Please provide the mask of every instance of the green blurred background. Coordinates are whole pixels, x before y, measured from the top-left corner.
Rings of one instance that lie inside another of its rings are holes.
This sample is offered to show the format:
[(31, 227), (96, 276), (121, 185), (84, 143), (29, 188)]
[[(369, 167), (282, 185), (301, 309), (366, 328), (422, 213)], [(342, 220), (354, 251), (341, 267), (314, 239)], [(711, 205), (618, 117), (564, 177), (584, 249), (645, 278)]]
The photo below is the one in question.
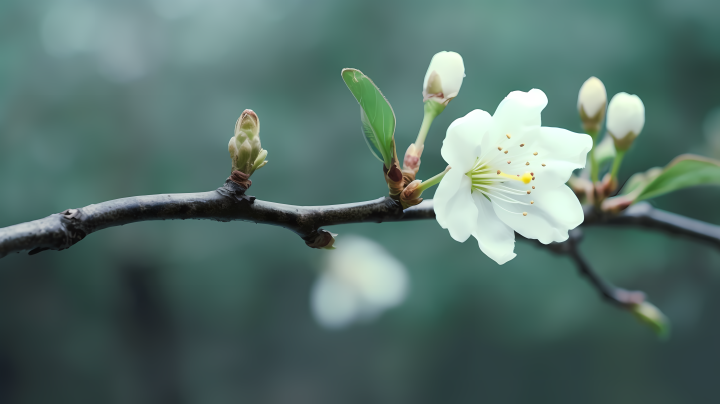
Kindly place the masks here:
[[(67, 209), (132, 195), (205, 191), (221, 185), (231, 169), (227, 143), (242, 109), (255, 109), (262, 122), (261, 135), (270, 163), (254, 175), (251, 193), (264, 200), (305, 205), (343, 203), (377, 198), (387, 191), (378, 165), (361, 138), (358, 105), (340, 78), (340, 69), (354, 66), (371, 77), (393, 105), (398, 120), (396, 138), (400, 154), (413, 141), (422, 118), (421, 83), (431, 56), (441, 50), (455, 50), (464, 57), (467, 76), (459, 95), (431, 127), (420, 175), (424, 179), (445, 168), (439, 150), (448, 123), (477, 107), (492, 112), (508, 91), (541, 88), (549, 97), (543, 124), (579, 130), (575, 99), (580, 86), (591, 74), (602, 78), (610, 96), (621, 91), (638, 94), (645, 102), (648, 122), (621, 169), (621, 182), (634, 172), (664, 164), (683, 151), (718, 157), (720, 130), (714, 122), (720, 102), (720, 2), (715, 0), (509, 1), (154, 0), (92, 1), (46, 0), (0, 2), (0, 228)], [(483, 255), (475, 242), (457, 243), (434, 221), (336, 226), (333, 233), (363, 235), (389, 246), (410, 270), (411, 287), (407, 302), (371, 323), (331, 332), (316, 324), (309, 309), (310, 289), (325, 251), (309, 250), (297, 236), (280, 228), (251, 223), (144, 222), (93, 234), (68, 251), (10, 256), (0, 260), (0, 402), (17, 403), (701, 403), (718, 400), (720, 252), (704, 244), (638, 228), (589, 228), (582, 249), (599, 272), (622, 287), (642, 289), (673, 320), (673, 338), (663, 343), (626, 313), (602, 302), (567, 259), (519, 240), (516, 259), (501, 267)], [(718, 224), (720, 190), (702, 187), (655, 199), (655, 206)]]

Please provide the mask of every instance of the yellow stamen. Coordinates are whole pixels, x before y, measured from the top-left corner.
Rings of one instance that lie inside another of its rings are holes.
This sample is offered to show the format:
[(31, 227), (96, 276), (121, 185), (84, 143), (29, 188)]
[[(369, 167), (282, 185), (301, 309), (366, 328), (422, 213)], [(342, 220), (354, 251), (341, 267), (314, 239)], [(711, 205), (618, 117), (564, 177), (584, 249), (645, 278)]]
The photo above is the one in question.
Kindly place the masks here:
[(523, 212), (523, 216), (527, 216), (527, 212)]
[(532, 177), (529, 173), (524, 173), (522, 176), (518, 175), (514, 176), (506, 173), (504, 173), (499, 170), (498, 169), (497, 174), (500, 176), (513, 180), (521, 181), (525, 184), (527, 184), (531, 181)]
[(506, 136), (509, 140), (511, 137), (511, 135), (510, 134), (506, 134)]

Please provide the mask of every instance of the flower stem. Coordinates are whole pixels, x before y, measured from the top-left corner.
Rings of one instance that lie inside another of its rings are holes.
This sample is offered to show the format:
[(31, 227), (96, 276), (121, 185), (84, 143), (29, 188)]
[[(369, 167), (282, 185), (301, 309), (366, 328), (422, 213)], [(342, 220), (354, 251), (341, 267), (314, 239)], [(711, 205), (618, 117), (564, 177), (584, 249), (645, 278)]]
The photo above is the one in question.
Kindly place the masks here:
[(434, 119), (444, 110), (445, 106), (433, 100), (427, 100), (424, 105), (424, 117), (415, 144), (416, 147), (421, 150), (425, 140), (430, 127)]
[(626, 152), (627, 151), (621, 150), (616, 150), (616, 154), (611, 171), (611, 180), (616, 183), (617, 178), (617, 174), (621, 165), (621, 163), (623, 159)]
[(451, 166), (448, 166), (444, 171), (424, 181), (416, 188), (422, 192), (433, 186), (438, 184), (449, 170), (450, 170)]
[(590, 175), (592, 183), (597, 183), (599, 180), (599, 168), (597, 160), (595, 154), (595, 150), (597, 146), (597, 135), (598, 135), (597, 131), (587, 131), (588, 135), (590, 135), (593, 141), (593, 148), (589, 151), (590, 157)]
[(594, 149), (590, 151), (590, 171), (591, 181), (596, 184), (599, 180), (599, 169), (597, 160), (595, 154), (595, 150)]
[(430, 127), (435, 117), (434, 115), (425, 112), (421, 127), (418, 134), (415, 144), (418, 148), (423, 145)]

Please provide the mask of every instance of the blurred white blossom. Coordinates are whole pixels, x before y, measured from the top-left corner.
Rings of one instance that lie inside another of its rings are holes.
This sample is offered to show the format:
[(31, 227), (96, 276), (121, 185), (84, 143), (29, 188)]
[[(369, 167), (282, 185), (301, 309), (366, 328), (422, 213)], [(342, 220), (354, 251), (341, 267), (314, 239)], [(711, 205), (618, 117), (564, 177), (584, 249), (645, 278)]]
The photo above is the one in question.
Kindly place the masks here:
[(352, 235), (341, 237), (336, 245), (337, 249), (328, 252), (320, 274), (312, 288), (311, 306), (314, 317), (324, 327), (334, 329), (346, 327), (354, 323), (372, 320), (386, 310), (398, 305), (405, 299), (408, 289), (408, 278), (405, 266), (378, 243), (362, 237)]

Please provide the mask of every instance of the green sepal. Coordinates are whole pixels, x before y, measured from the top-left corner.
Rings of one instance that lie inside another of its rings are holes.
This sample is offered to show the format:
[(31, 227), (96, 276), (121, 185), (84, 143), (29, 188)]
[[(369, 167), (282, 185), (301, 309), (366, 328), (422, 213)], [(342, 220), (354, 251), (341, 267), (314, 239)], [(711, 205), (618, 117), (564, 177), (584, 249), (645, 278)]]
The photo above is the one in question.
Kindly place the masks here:
[(386, 167), (391, 167), (395, 153), (394, 133), (396, 125), (396, 120), (394, 112), (390, 104), (370, 78), (356, 69), (347, 68), (342, 70), (342, 78), (358, 102), (361, 108), (361, 120), (364, 137), (369, 147), (375, 156), (384, 163)]
[(646, 185), (634, 200), (635, 202), (656, 197), (671, 192), (692, 186), (703, 185), (720, 185), (720, 161), (715, 160), (695, 155), (686, 154), (677, 157), (664, 168), (661, 173)]

